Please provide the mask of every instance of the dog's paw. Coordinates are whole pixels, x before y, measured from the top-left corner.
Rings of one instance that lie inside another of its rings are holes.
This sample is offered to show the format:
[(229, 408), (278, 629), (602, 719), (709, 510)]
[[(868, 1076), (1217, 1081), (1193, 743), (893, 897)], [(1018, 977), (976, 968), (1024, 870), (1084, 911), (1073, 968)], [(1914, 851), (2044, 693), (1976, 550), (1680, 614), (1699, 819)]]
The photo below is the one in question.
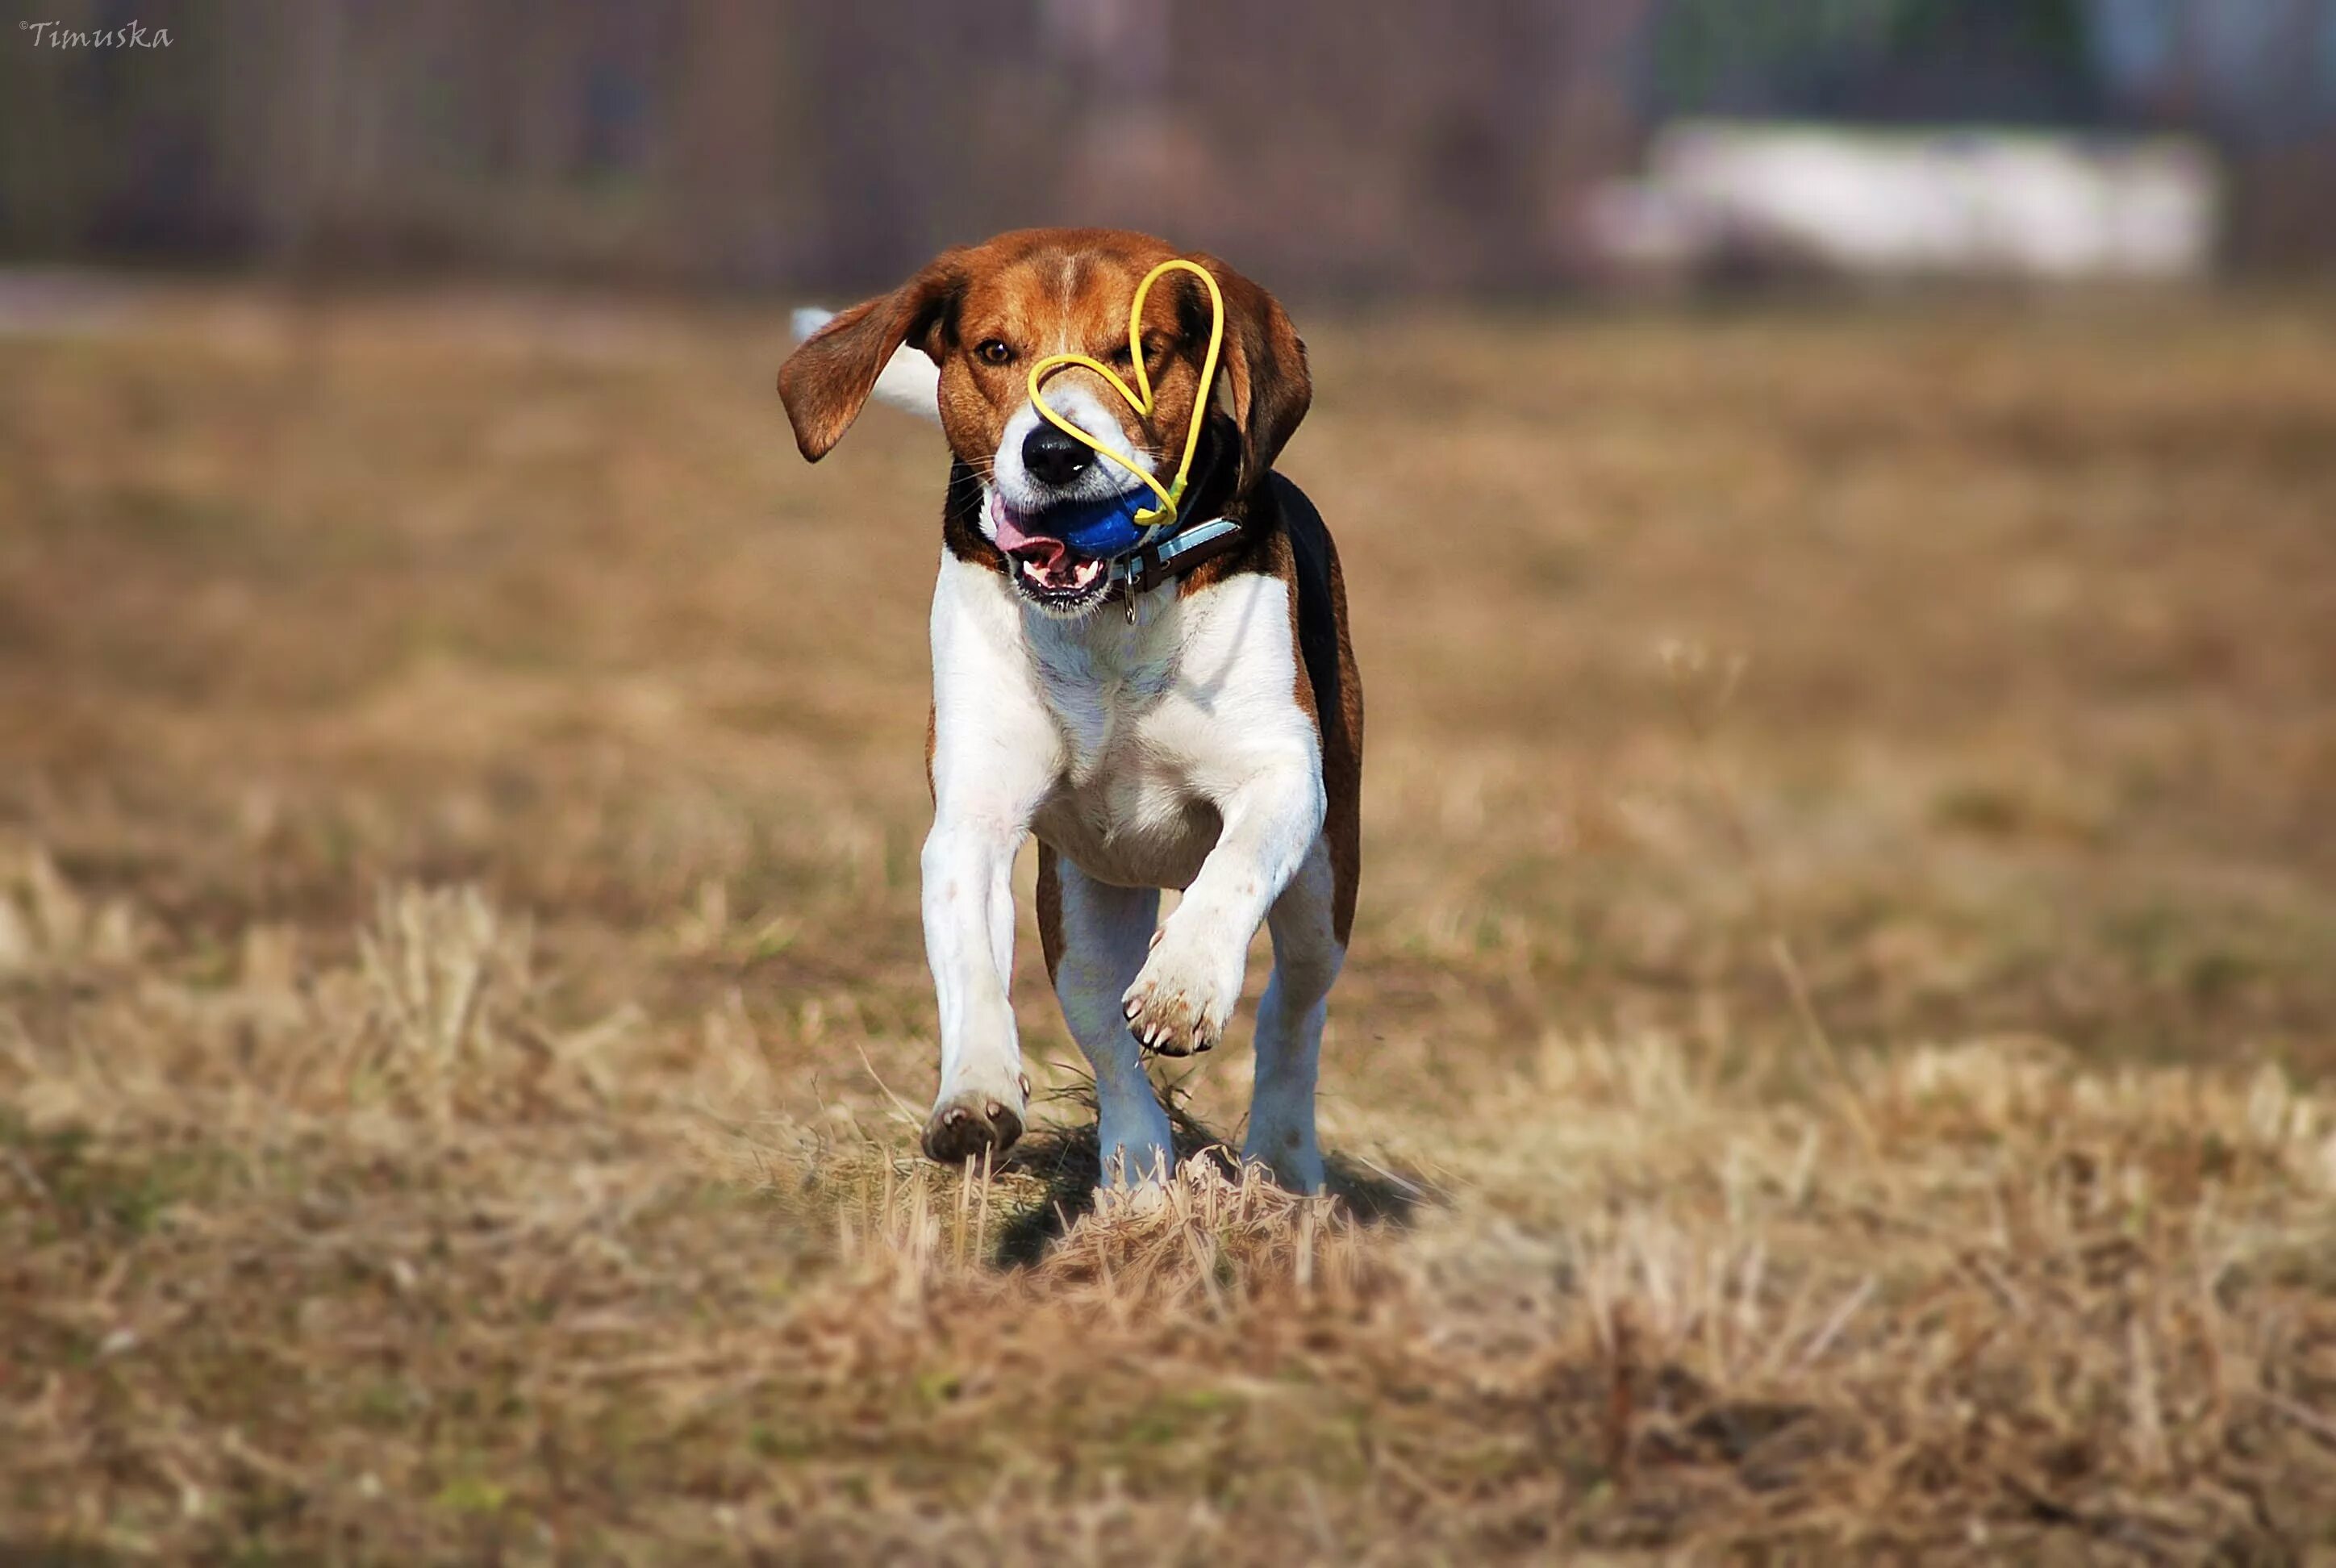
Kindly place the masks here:
[(1131, 1031), (1144, 1048), (1165, 1056), (1184, 1057), (1211, 1049), (1219, 1040), (1239, 996), (1241, 966), (1221, 964), (1199, 944), (1179, 940), (1173, 931), (1164, 931), (1122, 1001)]
[(978, 1160), (986, 1153), (1001, 1155), (1017, 1141), (1023, 1131), (1023, 1118), (1018, 1107), (1006, 1097), (994, 1093), (968, 1091), (947, 1097), (936, 1106), (923, 1132), (922, 1145), (927, 1157), (944, 1165), (958, 1166), (968, 1160)]

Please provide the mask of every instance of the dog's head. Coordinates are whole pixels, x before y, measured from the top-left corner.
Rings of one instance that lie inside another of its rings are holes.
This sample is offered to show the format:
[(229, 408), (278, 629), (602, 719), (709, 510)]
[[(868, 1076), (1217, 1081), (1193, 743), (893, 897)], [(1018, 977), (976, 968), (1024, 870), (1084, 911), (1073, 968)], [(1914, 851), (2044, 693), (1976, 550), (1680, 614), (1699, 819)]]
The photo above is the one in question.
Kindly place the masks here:
[[(1134, 475), (1044, 421), (1027, 395), (1031, 363), (1056, 353), (1087, 354), (1133, 381), (1128, 316), (1137, 287), (1153, 268), (1181, 254), (1153, 237), (1111, 229), (1032, 229), (945, 252), (896, 290), (843, 311), (797, 348), (781, 368), (778, 385), (801, 451), (812, 462), (824, 455), (852, 425), (893, 354), (905, 346), (923, 351), (939, 369), (939, 414), (953, 453), (983, 482), (980, 529), (1007, 557), (1010, 579), (1027, 600), (1056, 615), (1084, 615), (1101, 600), (1109, 581), (1105, 561), (1081, 556), (1063, 536), (1070, 522), (1118, 496), (1147, 489)], [(1167, 483), (1184, 453), (1212, 322), (1202, 281), (1181, 270), (1165, 275), (1146, 297), (1140, 340), (1154, 396), (1149, 414), (1139, 413), (1093, 372), (1075, 365), (1048, 375), (1044, 388), (1047, 404), (1104, 444)], [(1235, 465), (1235, 494), (1258, 484), (1305, 414), (1311, 397), (1304, 346), (1277, 300), (1212, 257), (1193, 255), (1221, 287), (1227, 318), (1212, 410), (1231, 423), (1202, 436), (1232, 451), (1196, 454), (1195, 468), (1220, 454)]]

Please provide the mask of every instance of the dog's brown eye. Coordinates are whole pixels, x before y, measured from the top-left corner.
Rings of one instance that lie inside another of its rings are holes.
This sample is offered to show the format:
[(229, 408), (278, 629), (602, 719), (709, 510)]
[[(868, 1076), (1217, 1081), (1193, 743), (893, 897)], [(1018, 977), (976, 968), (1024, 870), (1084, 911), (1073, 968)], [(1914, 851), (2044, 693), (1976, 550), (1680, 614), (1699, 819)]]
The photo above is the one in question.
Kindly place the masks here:
[(1015, 355), (1010, 346), (1003, 341), (992, 338), (978, 344), (976, 353), (982, 361), (991, 365), (1001, 365), (1010, 363)]

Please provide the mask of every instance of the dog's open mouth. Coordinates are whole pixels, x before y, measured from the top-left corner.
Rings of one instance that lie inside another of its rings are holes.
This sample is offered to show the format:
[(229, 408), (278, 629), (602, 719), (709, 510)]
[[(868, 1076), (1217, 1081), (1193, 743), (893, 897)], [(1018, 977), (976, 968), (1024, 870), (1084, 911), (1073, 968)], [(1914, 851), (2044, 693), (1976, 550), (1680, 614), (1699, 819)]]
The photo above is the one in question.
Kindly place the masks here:
[(1021, 512), (993, 494), (991, 507), (995, 542), (1007, 557), (1017, 589), (1037, 602), (1050, 609), (1076, 608), (1102, 596), (1109, 582), (1109, 560), (1078, 550), (1063, 535), (1100, 510), (1095, 502), (1065, 502), (1033, 512)]

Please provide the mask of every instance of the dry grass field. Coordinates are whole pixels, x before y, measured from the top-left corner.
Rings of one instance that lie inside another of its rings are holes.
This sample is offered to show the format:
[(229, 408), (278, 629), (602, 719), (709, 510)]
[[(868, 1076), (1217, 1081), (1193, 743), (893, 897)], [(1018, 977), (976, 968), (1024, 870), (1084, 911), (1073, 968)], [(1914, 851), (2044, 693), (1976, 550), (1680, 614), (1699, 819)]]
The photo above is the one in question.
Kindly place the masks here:
[(1196, 1157), (1163, 1202), (1090, 1213), (1078, 1066), (1025, 930), (1018, 999), (1042, 1124), (1006, 1168), (968, 1178), (914, 1157), (935, 1055), (914, 889), (940, 449), (930, 428), (878, 409), (823, 466), (799, 463), (771, 392), (782, 314), (466, 295), (306, 302), (190, 287), (83, 331), (0, 337), (0, 1555), (13, 1561), (1465, 1562), (1718, 1556), (2165, 1563), (2336, 1562), (2336, 305), (2326, 299), (1960, 305), (1822, 314), (1312, 320), (1318, 409), (1287, 458), (1341, 540), (1370, 706), (1363, 904), (1324, 1059), (1336, 1197), (1303, 1203), (1227, 1174), (1202, 1148), (1239, 1126), (1246, 1044), (1173, 1069)]

